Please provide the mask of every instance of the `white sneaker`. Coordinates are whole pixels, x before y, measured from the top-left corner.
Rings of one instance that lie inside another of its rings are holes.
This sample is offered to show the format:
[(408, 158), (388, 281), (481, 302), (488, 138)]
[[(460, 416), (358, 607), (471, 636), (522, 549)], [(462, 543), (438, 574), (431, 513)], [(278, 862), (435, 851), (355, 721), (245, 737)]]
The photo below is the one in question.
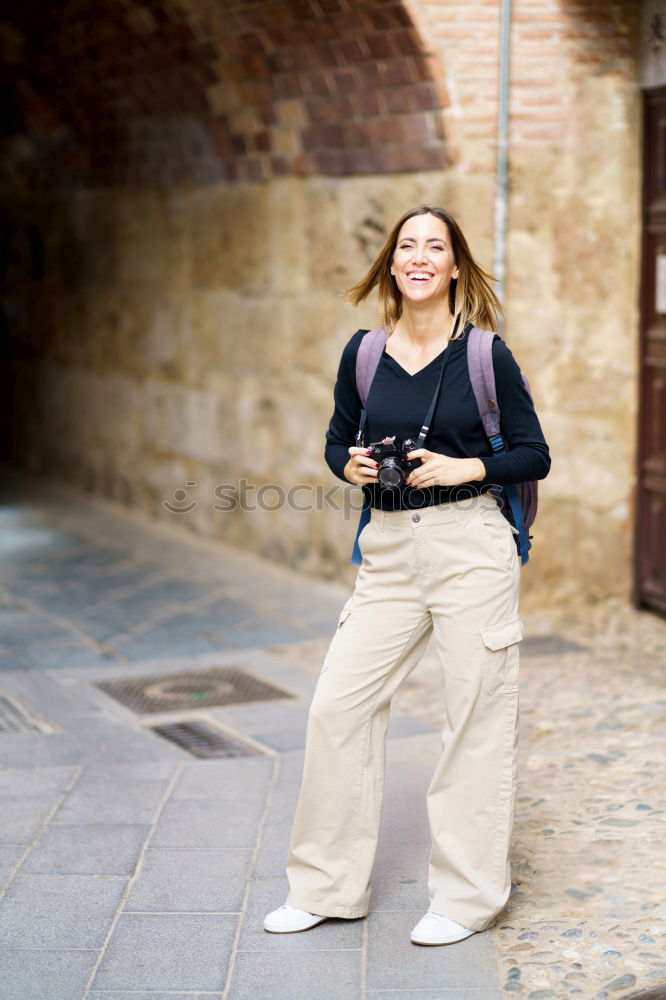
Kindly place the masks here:
[(474, 934), (476, 931), (464, 927), (451, 919), (439, 914), (429, 911), (412, 930), (411, 937), (412, 943), (424, 945), (441, 945), (456, 942)]
[(285, 903), (267, 915), (264, 920), (264, 930), (274, 933), (287, 933), (307, 930), (328, 919), (328, 917), (311, 913), (300, 909), (294, 908)]

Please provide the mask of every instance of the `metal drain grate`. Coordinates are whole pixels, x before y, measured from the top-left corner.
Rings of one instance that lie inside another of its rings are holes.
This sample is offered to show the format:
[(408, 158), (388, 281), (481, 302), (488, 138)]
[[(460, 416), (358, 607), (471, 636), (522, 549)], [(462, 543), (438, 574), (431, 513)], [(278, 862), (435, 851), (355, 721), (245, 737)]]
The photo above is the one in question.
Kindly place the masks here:
[(195, 757), (202, 759), (230, 758), (260, 755), (261, 751), (256, 747), (246, 743), (236, 738), (232, 738), (204, 723), (196, 721), (153, 726), (151, 730), (163, 738), (181, 747)]
[(17, 704), (4, 695), (0, 695), (0, 734), (4, 734), (20, 732), (43, 732), (42, 728)]
[(521, 651), (527, 656), (558, 655), (568, 653), (585, 652), (587, 648), (571, 640), (565, 639), (556, 634), (548, 634), (539, 636), (529, 636), (525, 638), (521, 644)]
[(204, 708), (262, 700), (291, 698), (295, 696), (235, 667), (215, 667), (202, 670), (160, 675), (126, 678), (95, 683), (97, 687), (134, 711), (141, 714), (175, 711), (197, 707)]

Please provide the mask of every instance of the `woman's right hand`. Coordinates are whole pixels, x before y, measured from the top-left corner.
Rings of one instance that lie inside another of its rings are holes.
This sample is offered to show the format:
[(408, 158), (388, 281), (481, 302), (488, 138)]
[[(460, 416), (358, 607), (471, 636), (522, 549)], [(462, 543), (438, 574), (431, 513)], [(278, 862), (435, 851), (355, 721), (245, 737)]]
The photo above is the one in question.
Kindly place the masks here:
[(350, 458), (343, 471), (344, 475), (347, 480), (355, 485), (365, 485), (377, 482), (377, 477), (378, 463), (372, 458), (368, 454), (369, 449), (352, 446), (349, 449)]

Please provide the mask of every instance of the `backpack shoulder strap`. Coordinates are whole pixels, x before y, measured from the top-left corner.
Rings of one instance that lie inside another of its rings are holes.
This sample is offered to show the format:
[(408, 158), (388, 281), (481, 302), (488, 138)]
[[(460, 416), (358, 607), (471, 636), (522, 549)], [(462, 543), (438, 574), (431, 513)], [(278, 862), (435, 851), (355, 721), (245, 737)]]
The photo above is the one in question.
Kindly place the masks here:
[(500, 433), (500, 410), (497, 402), (494, 370), (492, 358), (492, 347), (495, 334), (491, 331), (473, 327), (468, 334), (467, 356), (470, 379), (486, 434), (491, 439)]
[[(358, 349), (356, 361), (356, 384), (362, 407), (358, 431), (355, 442), (358, 447), (362, 446), (364, 429), (367, 416), (366, 405), (370, 388), (388, 337), (383, 327), (366, 332), (362, 338)], [(364, 501), (359, 520), (351, 558), (351, 563), (360, 564), (362, 560), (358, 539), (364, 527), (370, 519), (370, 507), (366, 496)]]
[[(494, 455), (505, 451), (504, 442), (500, 432), (500, 412), (496, 396), (496, 389), (492, 353), (495, 332), (473, 327), (468, 336), (468, 349), (467, 353), (470, 378), (485, 431), (490, 441)], [(529, 560), (528, 550), (531, 546), (522, 507), (521, 497), (516, 485), (506, 485), (501, 488), (505, 494), (512, 516), (514, 526), (518, 533), (518, 544), (522, 565)], [(536, 490), (535, 483), (531, 494), (533, 510), (531, 519), (533, 522), (536, 509)], [(523, 381), (529, 393), (529, 384), (523, 375)]]
[(368, 331), (363, 337), (359, 346), (356, 361), (356, 382), (359, 395), (363, 407), (365, 408), (370, 387), (378, 366), (387, 338), (384, 327)]

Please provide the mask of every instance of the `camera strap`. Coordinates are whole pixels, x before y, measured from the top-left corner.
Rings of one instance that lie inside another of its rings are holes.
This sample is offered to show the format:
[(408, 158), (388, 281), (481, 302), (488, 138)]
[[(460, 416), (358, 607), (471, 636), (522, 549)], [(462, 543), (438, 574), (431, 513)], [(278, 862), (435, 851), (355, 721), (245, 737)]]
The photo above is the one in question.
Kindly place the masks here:
[(450, 341), (454, 336), (457, 330), (460, 320), (460, 314), (458, 314), (449, 342), (444, 352), (444, 356), (436, 389), (428, 412), (416, 443), (415, 447), (412, 451), (423, 447), (433, 418), (439, 395), (443, 379), (443, 375), (450, 356)]

